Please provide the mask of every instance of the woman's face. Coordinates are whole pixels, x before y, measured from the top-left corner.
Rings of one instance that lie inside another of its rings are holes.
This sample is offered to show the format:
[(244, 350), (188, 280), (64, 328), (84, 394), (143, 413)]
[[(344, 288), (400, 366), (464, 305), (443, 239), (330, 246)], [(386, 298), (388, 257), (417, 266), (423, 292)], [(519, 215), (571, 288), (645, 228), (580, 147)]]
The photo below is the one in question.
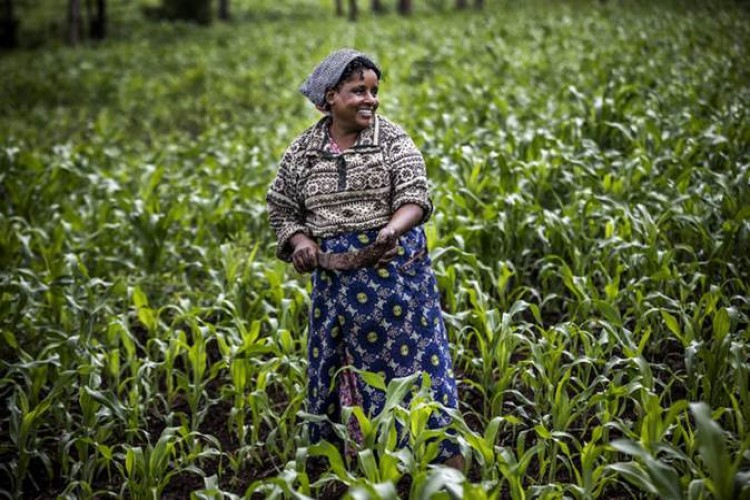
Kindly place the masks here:
[(369, 69), (365, 69), (361, 71), (355, 71), (350, 78), (342, 83), (337, 89), (329, 90), (326, 95), (334, 125), (346, 132), (358, 132), (370, 126), (373, 121), (378, 104), (378, 78), (375, 72)]

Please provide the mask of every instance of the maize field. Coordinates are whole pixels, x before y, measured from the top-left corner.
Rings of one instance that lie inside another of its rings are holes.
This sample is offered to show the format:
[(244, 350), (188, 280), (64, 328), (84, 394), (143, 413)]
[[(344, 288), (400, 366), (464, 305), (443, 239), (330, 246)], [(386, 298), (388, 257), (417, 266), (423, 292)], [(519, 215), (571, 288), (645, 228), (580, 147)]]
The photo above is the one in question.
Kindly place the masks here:
[[(332, 16), (330, 2), (281, 0), (248, 3), (246, 17), (209, 27), (139, 21), (135, 12), (110, 40), (73, 49), (54, 45), (0, 55), (0, 496), (6, 498), (348, 498), (591, 499), (595, 498), (750, 499), (750, 10), (736, 2), (487, 1), (483, 11), (456, 11), (446, 2), (416, 3), (413, 16), (363, 14), (356, 24)], [(287, 144), (320, 115), (296, 90), (318, 60), (343, 45), (374, 55), (383, 69), (379, 112), (407, 129), (425, 156), (436, 213), (425, 228), (441, 295), (461, 401), (449, 429), (426, 430), (427, 418), (442, 407), (427, 397), (430, 379), (397, 378), (387, 385), (375, 374), (365, 374), (368, 382), (387, 390), (386, 410), (375, 416), (350, 407), (366, 438), (350, 457), (328, 442), (309, 443), (304, 423), (319, 417), (305, 413), (306, 345), (311, 282), (274, 256), (275, 240), (266, 217), (265, 193)], [(463, 472), (434, 464), (436, 435), (457, 441), (467, 461)], [(409, 445), (396, 447), (398, 431)]]

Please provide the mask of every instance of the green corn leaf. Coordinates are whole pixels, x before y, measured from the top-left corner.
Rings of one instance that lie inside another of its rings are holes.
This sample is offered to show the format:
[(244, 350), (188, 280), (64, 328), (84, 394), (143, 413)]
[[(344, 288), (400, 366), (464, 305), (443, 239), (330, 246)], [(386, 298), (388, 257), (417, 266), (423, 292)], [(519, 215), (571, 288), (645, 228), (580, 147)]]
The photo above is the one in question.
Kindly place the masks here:
[(656, 494), (659, 492), (652, 483), (650, 478), (640, 465), (634, 462), (621, 462), (608, 465), (606, 468), (615, 472), (623, 476), (633, 485), (652, 494)]
[(309, 456), (323, 456), (327, 458), (332, 470), (340, 480), (347, 482), (352, 479), (345, 466), (344, 461), (341, 455), (334, 445), (326, 441), (322, 441), (308, 447)]
[(132, 479), (136, 477), (136, 475), (142, 475), (145, 469), (145, 465), (143, 462), (143, 455), (141, 447), (129, 447), (126, 452), (126, 459), (125, 464), (128, 477)]
[(374, 429), (372, 421), (365, 415), (363, 410), (360, 406), (356, 406), (351, 408), (352, 413), (356, 418), (365, 439), (372, 435)]
[(682, 331), (676, 318), (671, 314), (667, 311), (662, 309), (660, 312), (663, 319), (669, 330), (676, 336), (682, 340)]
[(444, 498), (463, 498), (463, 484), (465, 479), (462, 473), (452, 468), (445, 467), (441, 467), (432, 470), (423, 478), (419, 481), (416, 498), (427, 500), (435, 498), (441, 498), (441, 492)]
[(149, 307), (148, 299), (146, 295), (140, 287), (136, 287), (133, 289), (132, 296), (133, 304), (135, 305), (136, 309), (147, 308)]
[(166, 472), (168, 464), (174, 448), (174, 443), (176, 439), (175, 433), (179, 428), (168, 427), (164, 429), (155, 445), (148, 455), (147, 470), (148, 475), (155, 480), (162, 478)]
[(660, 497), (669, 500), (679, 500), (683, 498), (683, 494), (679, 477), (675, 470), (659, 461), (651, 458), (646, 460), (646, 469)]
[(539, 424), (534, 427), (534, 429), (539, 437), (543, 439), (548, 440), (552, 438), (552, 436), (549, 431), (543, 425)]
[(716, 341), (721, 341), (729, 333), (731, 322), (729, 313), (727, 308), (721, 308), (714, 314), (713, 319), (713, 336)]
[(18, 349), (19, 347), (17, 340), (14, 334), (10, 331), (3, 329), (2, 328), (2, 332), (3, 338), (8, 345), (14, 349)]
[(362, 378), (364, 382), (370, 386), (383, 391), (387, 390), (384, 378), (380, 375), (376, 373), (363, 370), (355, 370)]
[(709, 406), (705, 402), (690, 403), (690, 409), (695, 419), (697, 428), (697, 438), (700, 455), (712, 481), (714, 495), (720, 498), (731, 498), (734, 494), (734, 474), (736, 469), (727, 450), (723, 431), (717, 422), (713, 420)]
[(358, 452), (357, 457), (359, 465), (368, 481), (375, 483), (380, 481), (379, 469), (373, 452), (369, 449), (365, 449)]
[(387, 413), (402, 402), (407, 393), (412, 390), (412, 388), (420, 376), (418, 372), (410, 376), (393, 378), (386, 387), (386, 399), (382, 412)]

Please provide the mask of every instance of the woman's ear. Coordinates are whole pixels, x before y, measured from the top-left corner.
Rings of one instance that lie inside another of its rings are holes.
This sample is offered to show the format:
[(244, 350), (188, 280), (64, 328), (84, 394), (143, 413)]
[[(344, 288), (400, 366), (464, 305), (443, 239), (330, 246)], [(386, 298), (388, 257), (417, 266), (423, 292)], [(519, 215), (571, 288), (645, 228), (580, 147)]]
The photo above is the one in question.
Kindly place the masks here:
[(326, 102), (329, 106), (332, 105), (335, 98), (336, 92), (334, 89), (329, 89), (327, 92), (326, 90), (325, 99)]

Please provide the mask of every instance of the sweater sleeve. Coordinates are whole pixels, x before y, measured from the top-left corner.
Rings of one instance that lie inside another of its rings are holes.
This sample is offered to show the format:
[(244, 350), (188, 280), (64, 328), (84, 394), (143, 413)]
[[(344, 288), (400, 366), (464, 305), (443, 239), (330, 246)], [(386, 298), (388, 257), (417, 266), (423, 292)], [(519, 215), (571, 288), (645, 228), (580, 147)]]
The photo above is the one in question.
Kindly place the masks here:
[(277, 174), (268, 191), (266, 197), (269, 221), (277, 237), (277, 245), (276, 254), (279, 259), (290, 262), (292, 249), (289, 243), (291, 237), (298, 232), (311, 236), (311, 232), (305, 225), (305, 220), (302, 208), (302, 203), (297, 188), (297, 158), (291, 148), (286, 151), (281, 160)]
[(393, 191), (391, 207), (392, 213), (404, 205), (410, 203), (418, 205), (425, 211), (420, 224), (424, 223), (432, 216), (433, 206), (429, 194), (425, 163), (421, 153), (409, 136), (404, 134), (393, 139), (387, 148)]

